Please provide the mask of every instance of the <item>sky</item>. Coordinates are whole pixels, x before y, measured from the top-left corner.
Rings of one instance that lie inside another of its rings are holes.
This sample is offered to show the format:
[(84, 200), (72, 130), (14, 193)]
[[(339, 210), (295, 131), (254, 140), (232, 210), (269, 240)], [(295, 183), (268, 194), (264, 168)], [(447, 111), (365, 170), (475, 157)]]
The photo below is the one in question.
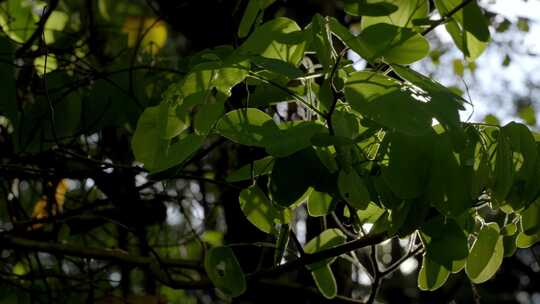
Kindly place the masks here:
[[(447, 86), (458, 86), (465, 92), (465, 96), (475, 107), (468, 106), (460, 114), (463, 121), (474, 122), (482, 121), (486, 115), (493, 114), (498, 117), (503, 124), (513, 120), (522, 121), (515, 113), (515, 96), (530, 94), (527, 79), (532, 80), (540, 86), (540, 73), (536, 72), (540, 70), (540, 0), (480, 0), (479, 3), (481, 7), (491, 12), (496, 13), (514, 23), (520, 18), (526, 18), (530, 19), (528, 32), (519, 31), (515, 26), (505, 33), (497, 33), (493, 27), (490, 28), (493, 40), (484, 53), (476, 60), (477, 68), (474, 74), (466, 71), (463, 78), (456, 76), (453, 71), (452, 60), (464, 58), (462, 54), (454, 45), (444, 26), (438, 26), (433, 33), (443, 42), (449, 45), (450, 50), (440, 58), (441, 64), (435, 67), (428, 58), (412, 65), (413, 69), (432, 76), (436, 80)], [(364, 69), (365, 63), (357, 54), (350, 52), (348, 57), (355, 63), (355, 68)], [(510, 66), (503, 67), (502, 63), (506, 54), (510, 55), (512, 59)], [(512, 43), (513, 49), (507, 50), (508, 41)], [(539, 54), (535, 57), (527, 55), (527, 53)], [(540, 109), (540, 105), (536, 105), (536, 109)]]
[[(524, 53), (531, 53), (540, 55), (540, 0), (534, 0), (523, 1), (519, 0), (483, 0), (479, 2), (480, 6), (487, 10), (501, 15), (513, 22), (517, 21), (520, 17), (529, 18), (530, 32), (521, 32), (514, 28), (504, 33), (496, 33), (494, 28), (490, 28), (493, 40), (483, 55), (477, 59), (477, 69), (474, 75), (466, 73), (463, 80), (457, 81), (450, 64), (448, 69), (440, 69), (439, 81), (447, 85), (454, 85), (461, 82), (460, 86), (464, 89), (464, 83), (468, 84), (468, 93), (465, 97), (471, 100), (474, 106), (474, 113), (471, 107), (461, 113), (462, 120), (481, 121), (488, 114), (496, 114), (503, 124), (513, 120), (521, 120), (515, 115), (513, 94), (527, 95), (529, 90), (526, 82), (527, 78), (533, 80), (536, 84), (540, 84), (540, 73), (537, 72), (540, 67), (540, 57), (529, 56)], [(513, 60), (507, 68), (501, 65), (507, 52), (504, 47), (499, 46), (496, 42), (513, 41), (515, 50), (507, 50)], [(443, 27), (438, 27), (435, 32), (442, 41), (451, 43), (451, 38)], [(447, 55), (453, 59), (460, 57), (459, 50)]]

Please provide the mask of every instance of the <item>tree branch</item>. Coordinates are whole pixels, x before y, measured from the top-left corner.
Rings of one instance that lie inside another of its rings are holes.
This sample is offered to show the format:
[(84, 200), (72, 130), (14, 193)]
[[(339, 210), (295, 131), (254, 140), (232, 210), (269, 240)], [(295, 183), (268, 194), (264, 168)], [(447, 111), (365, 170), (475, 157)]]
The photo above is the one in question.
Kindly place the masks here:
[(270, 277), (274, 276), (318, 262), (331, 257), (336, 257), (345, 253), (382, 242), (388, 237), (387, 232), (378, 234), (370, 235), (345, 243), (345, 244), (328, 249), (311, 254), (306, 254), (302, 257), (281, 265), (274, 268), (259, 271), (248, 276), (251, 280), (263, 277)]
[(451, 10), (440, 19), (438, 20), (434, 23), (428, 28), (424, 30), (421, 34), (424, 35), (428, 34), (440, 25), (445, 23), (456, 13), (470, 3), (474, 1), (472, 0), (465, 0), (462, 2), (457, 6)]
[[(29, 251), (45, 252), (46, 253), (73, 256), (83, 258), (89, 258), (108, 261), (140, 267), (147, 267), (156, 261), (150, 257), (131, 255), (119, 250), (104, 250), (100, 249), (83, 247), (74, 245), (45, 242), (36, 241), (12, 236), (2, 235), (0, 238), (0, 243), (4, 248), (21, 249)], [(161, 259), (161, 263), (167, 267), (182, 268), (202, 271), (202, 266), (198, 261), (193, 261), (174, 259)]]

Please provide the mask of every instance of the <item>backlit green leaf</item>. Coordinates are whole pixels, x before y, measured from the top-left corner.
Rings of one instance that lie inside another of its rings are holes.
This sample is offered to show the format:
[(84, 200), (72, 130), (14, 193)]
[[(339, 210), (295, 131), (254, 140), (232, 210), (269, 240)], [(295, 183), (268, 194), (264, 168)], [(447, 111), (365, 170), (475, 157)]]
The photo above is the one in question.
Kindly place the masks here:
[(428, 55), (430, 47), (428, 42), (424, 37), (408, 28), (400, 27), (385, 23), (378, 23), (364, 29), (357, 38), (369, 47), (369, 58), (365, 58), (369, 61), (377, 59), (381, 59), (388, 63), (409, 64), (419, 60)]
[(537, 243), (540, 242), (540, 233), (539, 233), (532, 235), (526, 235), (525, 233), (521, 232), (517, 235), (516, 242), (516, 246), (519, 248), (528, 248)]
[(203, 135), (207, 135), (211, 131), (213, 127), (217, 122), (220, 117), (224, 114), (225, 109), (224, 103), (220, 101), (216, 101), (218, 102), (205, 104), (200, 107), (197, 112), (194, 119), (194, 128), (196, 133)]
[(332, 206), (332, 202), (333, 198), (328, 194), (323, 192), (319, 192), (314, 190), (310, 193), (307, 204), (308, 211), (309, 215), (314, 217), (323, 216), (329, 213)]
[(350, 0), (343, 1), (345, 5), (344, 9), (347, 14), (355, 16), (386, 16), (391, 14), (398, 10), (398, 7), (395, 5), (387, 2), (381, 1)]
[(457, 216), (461, 214), (471, 207), (472, 201), (470, 194), (470, 185), (468, 185), (464, 172), (452, 149), (452, 144), (448, 134), (444, 133), (435, 136), (433, 139), (438, 144), (433, 146), (432, 159), (430, 169), (429, 180), (427, 185), (428, 197), (432, 205), (445, 215), (450, 216)]
[[(320, 235), (310, 240), (305, 246), (304, 249), (305, 253), (311, 254), (338, 246), (346, 242), (346, 237), (342, 231), (336, 228), (324, 230)], [(333, 257), (319, 262), (308, 265), (309, 270), (315, 270), (330, 264), (337, 258)]]
[(397, 65), (390, 65), (398, 75), (419, 88), (417, 95), (426, 100), (426, 110), (430, 112), (434, 118), (435, 118), (449, 131), (455, 145), (462, 146), (465, 139), (461, 125), (459, 111), (465, 109), (462, 105), (468, 101), (432, 79), (425, 76), (409, 68)]
[(527, 235), (534, 235), (540, 233), (540, 203), (534, 202), (526, 209), (520, 212), (521, 216), (521, 224), (523, 233)]
[[(135, 158), (139, 161), (144, 163), (146, 168), (154, 172), (164, 170), (179, 164), (185, 160), (197, 150), (201, 146), (204, 141), (205, 137), (187, 133), (183, 133), (174, 141), (164, 137), (171, 137), (177, 134), (179, 124), (173, 120), (174, 124), (163, 127), (163, 121), (167, 120), (168, 110), (162, 111), (162, 105), (158, 106), (148, 107), (140, 117), (131, 144)], [(162, 115), (166, 115), (164, 119)]]
[(222, 246), (224, 247), (215, 247), (210, 249), (205, 257), (204, 266), (209, 278), (216, 287), (226, 294), (232, 297), (236, 297), (242, 294), (246, 289), (246, 282), (244, 274), (236, 257), (231, 248)]
[(241, 209), (249, 221), (262, 231), (266, 233), (273, 233), (275, 229), (276, 224), (281, 224), (285, 223), (285, 218), (283, 212), (274, 207), (261, 189), (258, 186), (254, 185), (241, 191), (239, 198)]
[(372, 72), (356, 72), (349, 77), (345, 86), (345, 94), (347, 102), (357, 111), (368, 118), (388, 128), (397, 130), (412, 135), (417, 135), (428, 132), (431, 128), (431, 116), (427, 113), (425, 104), (411, 96), (402, 86), (399, 82), (384, 75)]
[(304, 199), (311, 187), (317, 187), (320, 182), (324, 180), (327, 173), (326, 169), (312, 149), (308, 148), (295, 153), (286, 157), (276, 159), (274, 165), (270, 179), (269, 190), (273, 202), (283, 207), (288, 207)]
[(428, 135), (424, 136), (410, 136), (395, 132), (386, 134), (385, 141), (388, 141), (388, 154), (389, 160), (388, 165), (382, 168), (382, 176), (387, 187), (389, 187), (396, 196), (403, 199), (411, 199), (419, 196), (425, 191), (425, 187), (428, 180), (429, 167), (428, 162), (431, 157), (432, 142), (433, 136)]
[(215, 129), (217, 133), (237, 143), (245, 145), (262, 147), (264, 146), (263, 139), (266, 138), (273, 138), (278, 134), (279, 129), (270, 116), (260, 110), (253, 108), (248, 108), (246, 109), (240, 109), (229, 112), (222, 117), (218, 122)]
[(268, 58), (278, 59), (289, 63), (296, 66), (302, 58), (305, 46), (305, 37), (299, 26), (293, 20), (282, 17), (278, 17), (259, 26), (255, 30), (241, 46), (240, 50), (248, 54), (259, 55)]
[(513, 181), (514, 176), (513, 167), (511, 145), (510, 140), (506, 132), (500, 132), (497, 141), (497, 148), (494, 172), (493, 196), (497, 201), (501, 201), (505, 200), (511, 188)]
[(268, 153), (276, 157), (284, 157), (299, 151), (312, 145), (311, 139), (315, 134), (327, 132), (326, 128), (321, 124), (311, 121), (293, 121), (291, 122), (287, 122), (279, 125), (280, 133), (273, 136), (267, 136), (264, 141), (264, 145)]
[(375, 223), (380, 217), (384, 215), (385, 211), (384, 209), (378, 206), (375, 203), (371, 202), (367, 206), (364, 210), (360, 209), (356, 211), (359, 219), (362, 223)]
[(316, 53), (318, 60), (322, 64), (324, 69), (328, 70), (330, 66), (333, 61), (333, 56), (332, 51), (333, 47), (328, 24), (327, 20), (323, 18), (320, 14), (315, 14), (312, 19), (311, 26), (311, 41), (310, 48), (314, 49)]
[[(374, 24), (381, 23), (386, 23), (402, 27), (412, 27), (414, 20), (421, 18), (426, 18), (429, 12), (429, 1), (423, 0), (386, 0), (384, 4), (393, 6), (397, 8), (390, 14), (379, 15), (379, 18), (372, 14), (371, 17), (366, 17), (362, 18), (362, 28), (366, 28)], [(365, 2), (376, 4), (378, 0), (368, 0)]]
[[(473, 60), (481, 55), (490, 39), (490, 35), (486, 18), (478, 6), (476, 2), (472, 1), (453, 15), (451, 21), (446, 24), (446, 28), (456, 45), (469, 59)], [(435, 0), (435, 4), (441, 15), (446, 15), (454, 8), (461, 4), (461, 0)]]
[(450, 273), (446, 268), (432, 260), (427, 256), (423, 256), (422, 266), (418, 276), (418, 287), (422, 290), (427, 290), (432, 291), (437, 289), (441, 287), (449, 277)]
[(357, 174), (355, 170), (351, 170), (348, 172), (344, 170), (340, 170), (338, 178), (338, 185), (339, 191), (342, 197), (346, 200), (348, 204), (357, 209), (365, 209), (370, 202), (370, 198), (368, 190), (363, 179)]
[(315, 282), (318, 289), (325, 298), (330, 299), (334, 298), (337, 294), (337, 284), (335, 278), (329, 265), (315, 269), (311, 273), (313, 278)]
[(461, 270), (468, 255), (468, 247), (467, 236), (454, 220), (450, 219), (446, 219), (441, 216), (439, 216), (425, 223), (421, 230), (421, 234), (426, 250), (426, 254), (429, 258), (445, 268), (449, 271), (454, 272)]
[(271, 155), (266, 157), (258, 160), (253, 161), (253, 166), (250, 164), (245, 165), (238, 169), (232, 172), (227, 178), (227, 182), (236, 182), (251, 179), (253, 174), (253, 178), (263, 175), (269, 174), (272, 170), (274, 163), (274, 159)]
[(259, 13), (262, 9), (262, 0), (249, 0), (243, 16), (240, 22), (238, 33), (238, 38), (243, 38), (247, 36), (255, 21)]
[(496, 223), (487, 223), (481, 230), (476, 241), (474, 243), (467, 260), (466, 268), (466, 272), (472, 282), (479, 284), (488, 280), (495, 274), (502, 262), (504, 253), (503, 237), (498, 233), (500, 232), (499, 227)]

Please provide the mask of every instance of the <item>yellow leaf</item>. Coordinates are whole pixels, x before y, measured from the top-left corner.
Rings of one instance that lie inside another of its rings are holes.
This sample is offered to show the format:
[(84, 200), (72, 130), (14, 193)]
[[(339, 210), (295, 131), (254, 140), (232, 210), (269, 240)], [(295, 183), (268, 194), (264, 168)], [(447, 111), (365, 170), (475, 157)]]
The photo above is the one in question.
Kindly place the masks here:
[(165, 45), (167, 38), (167, 28), (165, 22), (164, 22), (152, 17), (128, 16), (123, 26), (122, 31), (128, 34), (128, 47), (135, 47), (140, 39), (140, 49), (153, 54), (157, 54), (161, 48)]
[[(48, 217), (49, 213), (47, 212), (52, 209), (52, 214), (55, 215), (62, 212), (65, 200), (65, 196), (68, 187), (68, 183), (66, 179), (62, 179), (56, 186), (55, 197), (56, 204), (52, 208), (48, 209), (48, 201), (47, 196), (43, 196), (35, 203), (32, 214), (32, 219), (40, 219)], [(37, 229), (44, 225), (40, 223), (35, 223), (37, 224), (32, 225), (32, 229)]]
[(67, 179), (62, 179), (58, 184), (56, 188), (55, 199), (58, 206), (61, 212), (64, 204), (65, 199), (65, 195), (67, 191), (68, 185)]

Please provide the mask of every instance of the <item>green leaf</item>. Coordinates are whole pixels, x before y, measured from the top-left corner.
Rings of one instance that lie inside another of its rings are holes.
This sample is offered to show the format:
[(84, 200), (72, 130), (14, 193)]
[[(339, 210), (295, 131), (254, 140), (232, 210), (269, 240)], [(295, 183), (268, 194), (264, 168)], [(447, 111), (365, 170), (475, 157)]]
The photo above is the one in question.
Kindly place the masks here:
[(428, 182), (429, 165), (428, 161), (431, 157), (433, 135), (419, 136), (410, 136), (395, 132), (387, 133), (384, 140), (389, 143), (388, 148), (388, 153), (389, 161), (387, 166), (382, 167), (382, 176), (388, 188), (398, 197), (404, 199), (410, 199), (418, 197), (425, 191), (425, 187)]
[(540, 233), (540, 203), (534, 202), (526, 209), (520, 212), (521, 216), (521, 225), (523, 233), (531, 236)]
[[(353, 0), (346, 0), (344, 4), (345, 4), (344, 9), (347, 14), (355, 16), (385, 16), (389, 15), (397, 11), (398, 7), (395, 5), (387, 2), (379, 1)], [(364, 20), (365, 17), (361, 19)]]
[(357, 115), (354, 115), (353, 113), (342, 111), (334, 111), (332, 117), (332, 123), (334, 130), (335, 135), (338, 136), (347, 138), (352, 139), (356, 138), (360, 133), (361, 126)]
[(499, 135), (497, 139), (497, 149), (495, 162), (494, 175), (493, 188), (492, 195), (494, 199), (500, 202), (504, 201), (510, 190), (514, 179), (513, 162), (510, 139), (508, 136), (507, 132), (499, 132)]
[(324, 177), (326, 170), (313, 150), (314, 149), (305, 149), (283, 158), (276, 158), (270, 179), (269, 190), (273, 202), (283, 207), (288, 207), (303, 199), (308, 190), (312, 186), (316, 186)]
[(416, 61), (420, 60), (428, 55), (430, 47), (426, 38), (410, 29), (396, 26), (384, 23), (379, 23), (368, 27), (363, 30), (358, 37), (363, 43), (369, 46), (369, 58), (364, 58), (371, 62), (376, 59), (381, 59), (388, 63), (406, 64), (410, 64)]
[[(183, 162), (197, 150), (203, 144), (205, 137), (192, 134), (182, 133), (178, 140), (172, 141), (167, 138), (175, 134), (178, 130), (174, 124), (170, 127), (163, 127), (163, 121), (168, 119), (163, 117), (162, 106), (147, 107), (140, 117), (131, 143), (132, 149), (136, 159), (144, 164), (147, 169), (154, 172), (164, 170), (170, 168)], [(164, 111), (167, 118), (169, 111)]]
[[(319, 235), (311, 240), (305, 245), (304, 250), (305, 253), (310, 254), (325, 250), (341, 245), (346, 242), (346, 237), (342, 231), (336, 228), (332, 228), (324, 231)], [(307, 266), (311, 271), (315, 270), (330, 264), (338, 257), (332, 257), (319, 262), (314, 263)]]
[(271, 174), (274, 163), (274, 159), (272, 156), (268, 156), (258, 160), (253, 161), (253, 166), (250, 164), (245, 165), (238, 169), (232, 172), (226, 179), (227, 182), (235, 182), (252, 179), (252, 168), (253, 170), (253, 178), (263, 175)]
[(520, 17), (522, 18), (518, 18), (517, 27), (520, 31), (524, 32), (528, 32), (529, 30), (529, 20), (526, 18)]
[(427, 216), (429, 215), (431, 207), (426, 201), (420, 198), (421, 199), (405, 200), (400, 204), (390, 209), (388, 219), (390, 223), (388, 232), (392, 235), (396, 233), (401, 238), (405, 237), (413, 233), (424, 223)]
[(0, 26), (3, 32), (7, 34), (8, 37), (20, 43), (27, 41), (37, 28), (37, 22), (39, 18), (32, 10), (32, 5), (33, 4), (18, 0), (8, 0), (2, 8), (0, 15)]
[(219, 101), (213, 103), (209, 103), (205, 104), (200, 107), (195, 115), (194, 122), (194, 128), (196, 133), (202, 135), (208, 135), (211, 131), (213, 127), (217, 122), (219, 118), (223, 115), (225, 110), (225, 106), (223, 102)]
[[(402, 27), (412, 27), (414, 20), (427, 17), (429, 12), (429, 1), (423, 0), (385, 0), (387, 6), (393, 6), (396, 8), (391, 13), (377, 16), (375, 15), (369, 15), (371, 16), (362, 18), (361, 27), (365, 28), (378, 23), (386, 23)], [(379, 4), (374, 0), (367, 0), (368, 3)]]
[(314, 217), (318, 217), (323, 216), (329, 213), (332, 207), (332, 202), (333, 198), (328, 194), (323, 192), (319, 192), (314, 190), (310, 194), (307, 203), (308, 212), (310, 216)]
[(470, 198), (478, 198), (489, 185), (489, 178), (491, 173), (490, 166), (489, 155), (484, 147), (484, 142), (483, 142), (479, 132), (475, 127), (469, 127), (465, 129), (466, 137), (466, 145), (460, 154), (460, 162), (464, 172), (464, 178), (466, 179), (466, 183), (470, 185)]
[(317, 57), (318, 61), (322, 64), (325, 71), (327, 71), (330, 67), (333, 62), (333, 55), (332, 53), (333, 47), (328, 24), (327, 20), (323, 18), (320, 14), (315, 14), (312, 19), (311, 26), (311, 39), (310, 48), (315, 50)]
[(518, 236), (517, 232), (516, 234), (510, 235), (506, 235), (503, 237), (504, 257), (510, 257), (514, 255), (517, 249), (516, 241)]
[(330, 28), (335, 35), (346, 45), (352, 50), (371, 63), (378, 59), (381, 59), (389, 63), (408, 64), (420, 60), (429, 54), (429, 43), (424, 37), (409, 29), (384, 23), (379, 23), (371, 26), (365, 29), (356, 37), (345, 27), (338, 22), (335, 18), (330, 18)]
[(365, 223), (373, 223), (377, 222), (378, 219), (385, 214), (385, 209), (382, 208), (378, 206), (374, 203), (370, 202), (364, 210), (360, 209), (356, 211), (360, 222)]
[(517, 172), (516, 179), (525, 182), (529, 180), (532, 176), (534, 174), (535, 166), (538, 156), (536, 142), (528, 127), (520, 123), (511, 122), (502, 128), (501, 132), (508, 133), (511, 143), (511, 147), (512, 151), (521, 153), (519, 161), (522, 162), (517, 168)]
[(539, 242), (540, 242), (540, 233), (538, 233), (534, 235), (526, 235), (525, 233), (521, 232), (517, 236), (516, 240), (516, 244), (517, 248), (528, 248)]
[(526, 106), (519, 111), (519, 115), (527, 124), (531, 126), (535, 126), (537, 121), (536, 118), (536, 113), (534, 107), (530, 106)]
[[(458, 48), (462, 51), (465, 56), (471, 60), (475, 59), (481, 55), (490, 39), (490, 35), (488, 25), (486, 18), (474, 0), (468, 4), (453, 15), (450, 21), (446, 24), (446, 28)], [(441, 15), (446, 15), (454, 8), (461, 4), (461, 0), (435, 0), (435, 4)]]
[(335, 98), (331, 84), (331, 82), (329, 79), (325, 79), (319, 89), (318, 95), (319, 99), (319, 107), (322, 111), (329, 112), (335, 100)]
[[(157, 106), (157, 112), (158, 119), (155, 118), (153, 112), (156, 111), (155, 107), (150, 107), (144, 110), (146, 114), (154, 116), (152, 119), (155, 119), (157, 122), (158, 133), (161, 139), (168, 140), (173, 138), (177, 136), (184, 130), (189, 126), (180, 118), (176, 115), (176, 106), (169, 104), (171, 103), (163, 102)], [(142, 118), (144, 114), (143, 112)]]
[(209, 278), (216, 288), (220, 289), (224, 293), (232, 297), (236, 297), (244, 293), (246, 289), (246, 282), (244, 274), (236, 257), (232, 249), (228, 247), (215, 247), (210, 249), (207, 254), (204, 261), (204, 266)]
[(446, 219), (441, 216), (439, 216), (422, 225), (421, 234), (426, 250), (426, 255), (432, 260), (452, 272), (456, 272), (461, 270), (468, 255), (468, 245), (467, 236), (454, 220), (450, 219)]
[(201, 240), (211, 245), (212, 246), (221, 246), (223, 243), (224, 233), (220, 231), (210, 230), (206, 230), (201, 236)]
[(287, 122), (279, 125), (279, 134), (266, 137), (264, 141), (264, 145), (268, 153), (276, 157), (284, 157), (290, 155), (308, 147), (312, 147), (311, 138), (316, 134), (326, 132), (328, 131), (322, 124), (312, 121), (293, 121), (291, 122)]
[(157, 168), (149, 167), (147, 168), (154, 172), (161, 171), (173, 167), (182, 163), (190, 157), (195, 152), (202, 146), (206, 137), (193, 134), (187, 134), (176, 141), (170, 144), (162, 150), (159, 150), (157, 157), (158, 158), (153, 160), (157, 163)]
[(388, 128), (397, 130), (404, 133), (412, 135), (417, 135), (425, 133), (431, 130), (431, 116), (426, 110), (426, 105), (420, 101), (412, 97), (409, 92), (403, 89), (402, 85), (397, 81), (384, 75), (372, 72), (355, 72), (348, 79), (345, 86), (345, 94), (347, 102), (351, 104), (352, 108), (366, 117)]
[(241, 191), (239, 198), (241, 209), (249, 221), (262, 231), (266, 233), (274, 233), (276, 224), (282, 224), (286, 222), (283, 212), (282, 212), (274, 207), (261, 189), (258, 186), (254, 185)]
[(248, 108), (246, 109), (240, 109), (229, 112), (222, 117), (218, 122), (215, 128), (216, 132), (232, 141), (243, 145), (263, 147), (264, 143), (263, 142), (264, 138), (275, 138), (279, 131), (279, 129), (270, 116), (260, 110), (253, 108)]
[(515, 211), (526, 206), (533, 200), (535, 200), (540, 189), (536, 179), (538, 176), (538, 156), (537, 145), (533, 136), (529, 130), (525, 125), (516, 122), (512, 122), (501, 128), (501, 134), (510, 141), (510, 148), (512, 152), (512, 166), (514, 173), (513, 184), (507, 197), (507, 201)]
[(485, 123), (493, 125), (497, 125), (497, 126), (501, 124), (499, 120), (496, 116), (492, 114), (489, 114), (485, 116), (483, 120)]
[(429, 180), (426, 186), (428, 192), (427, 197), (432, 205), (437, 208), (443, 214), (447, 216), (458, 216), (472, 206), (472, 199), (470, 196), (470, 186), (467, 182), (465, 172), (452, 150), (452, 144), (447, 132), (434, 136), (433, 141), (438, 143), (433, 148)]
[(240, 22), (237, 34), (239, 38), (243, 38), (248, 35), (250, 30), (255, 22), (260, 11), (263, 9), (261, 0), (249, 0), (243, 16)]
[(499, 226), (495, 223), (489, 223), (484, 225), (479, 233), (478, 237), (474, 243), (467, 260), (466, 268), (466, 272), (472, 282), (477, 284), (482, 283), (488, 280), (496, 273), (502, 262), (504, 254), (503, 238), (500, 234)]
[(255, 30), (241, 46), (239, 51), (252, 55), (259, 55), (263, 57), (276, 59), (287, 62), (295, 66), (297, 66), (303, 57), (305, 46), (305, 37), (299, 26), (293, 20), (282, 17), (278, 17), (259, 26)]
[(349, 29), (344, 26), (335, 18), (331, 17), (329, 20), (329, 27), (332, 33), (336, 36), (347, 46), (363, 58), (372, 63), (374, 59), (373, 56), (372, 51), (367, 43), (352, 34)]
[(44, 32), (43, 32), (45, 43), (50, 44), (54, 43), (63, 33), (64, 28), (65, 28), (69, 21), (69, 15), (59, 10), (54, 10), (51, 14), (47, 20), (44, 27)]
[(335, 278), (329, 265), (313, 270), (311, 273), (314, 280), (318, 289), (324, 297), (328, 299), (334, 299), (337, 295), (337, 284)]
[[(185, 76), (177, 90), (182, 98), (186, 99), (190, 97), (202, 100), (205, 98), (199, 98), (206, 95), (208, 91), (214, 88), (225, 95), (230, 96), (232, 87), (244, 80), (248, 74), (249, 70), (249, 61), (244, 57), (235, 55), (231, 55), (227, 57), (200, 63), (194, 66), (189, 73)], [(172, 86), (176, 86), (174, 83)]]
[(350, 146), (354, 144), (354, 141), (346, 137), (335, 135), (331, 135), (327, 133), (320, 133), (313, 135), (311, 138), (311, 143), (315, 146), (319, 147), (340, 146)]
[(419, 289), (424, 290), (433, 291), (441, 287), (449, 277), (450, 273), (446, 268), (432, 260), (427, 256), (423, 257), (422, 265), (418, 277), (418, 285)]
[(409, 68), (397, 65), (391, 65), (392, 68), (398, 75), (423, 91), (416, 93), (427, 101), (426, 106), (426, 110), (430, 112), (432, 116), (438, 120), (452, 136), (453, 142), (457, 142), (459, 147), (464, 145), (464, 133), (461, 127), (461, 123), (459, 114), (459, 110), (464, 110), (463, 104), (468, 102), (467, 101), (449, 89), (430, 78), (423, 75)]
[(338, 185), (339, 191), (342, 197), (346, 200), (348, 204), (357, 209), (365, 209), (370, 201), (370, 197), (369, 192), (367, 188), (363, 179), (357, 174), (355, 170), (351, 170), (348, 172), (345, 170), (340, 170), (338, 178)]
[(518, 229), (517, 225), (515, 223), (511, 223), (502, 228), (501, 235), (510, 236), (510, 235), (514, 235), (517, 233)]
[(288, 62), (277, 59), (271, 58), (267, 58), (260, 56), (252, 56), (250, 59), (252, 63), (258, 67), (275, 74), (277, 77), (281, 77), (285, 76), (290, 79), (301, 77), (303, 73), (300, 69)]

